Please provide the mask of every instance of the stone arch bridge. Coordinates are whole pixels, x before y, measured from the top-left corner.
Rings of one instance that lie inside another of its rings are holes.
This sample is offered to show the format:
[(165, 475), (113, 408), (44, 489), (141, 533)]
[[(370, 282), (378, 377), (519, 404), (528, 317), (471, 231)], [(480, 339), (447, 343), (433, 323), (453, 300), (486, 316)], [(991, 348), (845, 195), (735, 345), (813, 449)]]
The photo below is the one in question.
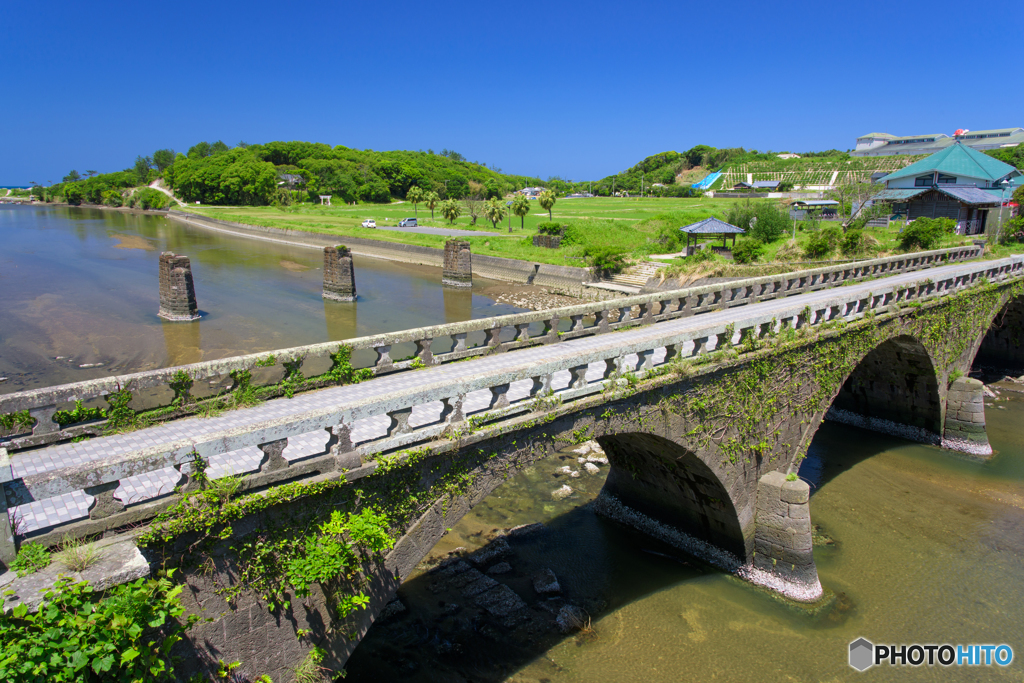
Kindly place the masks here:
[[(103, 543), (130, 545), (138, 575), (168, 562), (182, 568), (188, 609), (213, 618), (190, 633), (188, 670), (207, 671), (219, 660), (242, 662), (243, 670), (285, 681), (314, 644), (328, 651), (327, 665), (340, 668), (383, 606), (446, 530), (516, 470), (568, 444), (596, 438), (612, 464), (599, 504), (603, 513), (675, 544), (730, 572), (798, 600), (813, 601), (822, 594), (811, 552), (808, 486), (792, 478), (821, 420), (833, 419), (914, 439), (979, 458), (988, 457), (980, 384), (966, 376), (976, 356), (1019, 367), (1024, 258), (967, 262), (977, 251), (957, 250), (868, 262), (354, 340), (355, 354), (373, 349), (374, 380), (338, 386), (354, 372), (336, 343), (162, 371), (5, 396), (0, 401), (0, 413), (26, 409), (37, 419), (30, 432), (8, 436), (0, 458), (3, 506), (32, 514), (48, 501), (86, 497), (85, 518), (50, 516), (20, 529), (22, 536), (51, 544), (65, 535), (104, 535)], [(396, 542), (386, 553), (362, 553), (360, 569), (345, 580), (316, 585), (301, 601), (276, 574), (252, 578), (253, 556), (236, 548), (276, 527), (312, 529), (332, 511), (371, 507), (388, 512)], [(133, 431), (69, 442), (100, 431), (96, 424), (53, 424), (60, 404), (106, 395), (113, 406), (127, 389), (133, 401), (168, 405), (150, 411), (164, 421)], [(214, 470), (225, 456), (251, 458), (231, 507), (190, 519), (169, 484), (186, 493), (204, 485), (202, 462)], [(231, 374), (234, 396), (247, 391), (263, 369), (266, 401), (211, 417), (187, 417), (188, 407), (215, 400), (190, 393), (193, 381)], [(337, 606), (353, 584), (369, 598), (368, 605), (340, 617)], [(305, 378), (297, 367), (330, 357), (327, 373)], [(289, 606), (268, 610), (266, 593), (280, 589)], [(414, 359), (395, 362), (390, 354), (404, 343), (417, 351)], [(11, 531), (4, 529), (1, 560), (11, 561)], [(26, 583), (17, 598), (32, 601)]]

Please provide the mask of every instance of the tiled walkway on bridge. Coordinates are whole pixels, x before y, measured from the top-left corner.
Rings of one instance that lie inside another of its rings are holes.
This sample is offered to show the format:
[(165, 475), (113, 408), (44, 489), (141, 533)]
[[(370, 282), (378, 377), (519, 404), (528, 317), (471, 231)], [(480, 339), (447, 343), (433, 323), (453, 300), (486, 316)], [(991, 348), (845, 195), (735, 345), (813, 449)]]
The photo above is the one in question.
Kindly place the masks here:
[[(395, 391), (438, 383), (458, 385), (463, 378), (488, 372), (527, 366), (543, 361), (570, 360), (573, 356), (598, 350), (620, 348), (629, 343), (727, 323), (739, 317), (765, 315), (834, 298), (833, 290), (826, 290), (609, 333), (481, 357), (419, 370), (386, 375), (360, 384), (329, 388), (265, 402), (252, 408), (230, 411), (216, 417), (178, 420), (133, 432), (56, 445), (11, 456), (15, 478), (80, 464), (170, 442), (281, 417), (296, 416), (331, 405), (338, 406), (385, 395)], [(23, 533), (87, 516), (92, 497), (80, 491), (15, 508)], [(128, 505), (169, 492), (180, 477), (175, 469), (169, 468), (123, 480), (114, 495)], [(215, 478), (229, 474), (241, 474), (258, 469), (263, 453), (254, 445), (211, 458), (209, 474)], [(329, 435), (323, 430), (291, 438), (282, 456), (291, 461), (323, 453)], [(384, 415), (359, 420), (352, 425), (351, 439), (356, 444), (385, 436), (391, 418)], [(846, 293), (878, 291), (880, 285), (913, 282), (924, 278), (919, 271), (844, 287)], [(437, 402), (414, 407), (408, 423), (416, 427), (438, 421), (443, 404)], [(467, 394), (464, 407), (466, 415), (489, 407), (492, 393), (485, 389)], [(533, 380), (524, 380), (511, 384), (507, 395), (510, 403), (528, 397)], [(604, 361), (591, 364), (587, 373), (588, 383), (602, 379), (606, 368)], [(959, 264), (929, 269), (926, 276), (934, 280), (963, 267)], [(554, 373), (552, 387), (555, 391), (568, 387), (571, 377), (568, 371)], [(656, 349), (652, 361), (656, 365), (664, 361), (665, 348)]]

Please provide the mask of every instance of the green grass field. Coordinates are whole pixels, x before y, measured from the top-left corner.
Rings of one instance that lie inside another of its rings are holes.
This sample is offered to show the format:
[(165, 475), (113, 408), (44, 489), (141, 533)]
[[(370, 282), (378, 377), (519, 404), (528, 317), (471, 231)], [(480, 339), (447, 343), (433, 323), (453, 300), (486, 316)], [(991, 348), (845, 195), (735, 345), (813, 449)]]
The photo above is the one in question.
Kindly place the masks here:
[[(657, 238), (662, 228), (677, 228), (713, 215), (724, 220), (731, 207), (746, 199), (702, 198), (582, 198), (558, 200), (553, 209), (554, 220), (572, 226), (578, 241), (555, 250), (533, 247), (531, 238), (537, 231), (537, 224), (548, 221), (548, 213), (531, 201), (531, 211), (525, 218), (525, 230), (520, 228), (520, 219), (513, 215), (511, 220), (512, 232), (508, 233), (509, 219), (502, 221), (496, 230), (481, 216), (473, 227), (468, 216), (461, 216), (452, 227), (479, 232), (500, 232), (500, 236), (484, 235), (467, 237), (474, 253), (562, 265), (586, 266), (585, 252), (589, 248), (605, 246), (624, 249), (634, 261), (667, 251)], [(210, 217), (247, 224), (338, 235), (340, 244), (348, 236), (439, 248), (443, 248), (446, 237), (366, 228), (359, 226), (364, 219), (374, 218), (379, 226), (396, 225), (401, 218), (417, 216), (421, 225), (436, 227), (449, 226), (436, 210), (434, 219), (422, 204), (416, 212), (410, 203), (398, 202), (389, 205), (371, 204), (325, 207), (306, 204), (290, 207), (189, 207), (190, 211)], [(899, 225), (888, 228), (877, 228), (864, 231), (878, 240), (880, 254), (895, 253)], [(777, 252), (793, 237), (791, 231), (788, 237), (770, 244), (762, 261), (775, 261)], [(951, 246), (969, 242), (964, 238), (951, 234), (942, 246)], [(798, 261), (803, 259), (791, 245), (782, 261)], [(802, 247), (810, 237), (808, 232), (798, 229), (796, 233), (797, 246)]]

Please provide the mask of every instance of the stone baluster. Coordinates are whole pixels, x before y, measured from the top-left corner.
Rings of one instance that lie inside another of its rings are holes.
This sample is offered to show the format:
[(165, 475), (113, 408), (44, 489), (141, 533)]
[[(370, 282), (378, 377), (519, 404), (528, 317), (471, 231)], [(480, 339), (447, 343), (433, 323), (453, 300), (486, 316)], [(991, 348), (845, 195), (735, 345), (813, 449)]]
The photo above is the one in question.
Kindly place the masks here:
[(259, 472), (263, 473), (281, 470), (290, 467), (289, 461), (283, 457), (283, 452), (288, 444), (288, 439), (284, 438), (260, 444), (258, 444), (258, 448), (263, 452), (263, 456), (259, 466)]
[(732, 345), (732, 335), (723, 330), (724, 331), (714, 334), (715, 341), (714, 351), (720, 351)]
[(456, 396), (443, 399), (443, 407), (440, 416), (440, 421), (444, 423), (450, 424), (462, 422), (465, 420), (464, 410), (465, 394), (460, 394)]
[(387, 415), (390, 419), (390, 424), (387, 429), (387, 436), (390, 437), (405, 434), (411, 431), (409, 420), (412, 411), (411, 407), (388, 412)]
[(619, 324), (628, 323), (632, 321), (631, 306), (619, 307), (620, 314), (618, 322)]
[(707, 293), (700, 293), (696, 295), (696, 302), (692, 308), (701, 309), (707, 305), (707, 301), (710, 295)]
[(623, 370), (623, 365), (624, 361), (622, 356), (618, 357), (605, 359), (606, 366), (602, 378), (606, 380), (622, 374)]
[(668, 363), (674, 361), (681, 357), (683, 344), (670, 344), (665, 347), (666, 351), (664, 363)]
[(832, 306), (828, 307), (825, 319), (828, 320), (833, 320), (837, 318), (842, 316), (845, 310), (845, 305), (841, 306), (837, 305)]
[(788, 316), (780, 319), (778, 328), (780, 332), (784, 329), (787, 328), (795, 329), (798, 322), (798, 317)]
[(545, 326), (542, 334), (544, 335), (543, 343), (547, 344), (548, 343), (558, 342), (560, 338), (559, 335), (559, 326), (560, 318), (556, 316), (545, 321)]
[(570, 382), (570, 388), (584, 388), (587, 384), (586, 374), (590, 365), (587, 364), (570, 367), (570, 373), (572, 378)]
[(571, 315), (570, 317), (572, 324), (570, 332), (579, 332), (584, 330), (583, 319), (584, 315), (580, 314), (578, 315)]
[(468, 350), (467, 343), (467, 337), (468, 333), (464, 332), (462, 333), (456, 333), (452, 335), (454, 343), (452, 350), (452, 353), (460, 353)]
[(491, 397), (490, 403), (486, 410), (499, 409), (509, 406), (509, 401), (507, 395), (510, 384), (506, 383), (490, 387)]
[(346, 471), (356, 469), (363, 464), (361, 456), (355, 450), (351, 437), (351, 427), (343, 422), (326, 429), (329, 434), (326, 450), (335, 458), (335, 468), (339, 471)]
[(650, 302), (640, 303), (640, 313), (637, 320), (642, 324), (649, 324), (653, 322), (654, 312), (654, 303)]
[(7, 449), (0, 448), (0, 562), (8, 568), (15, 559), (16, 555), (16, 549), (8, 509), (5, 485), (13, 480), (13, 471)]
[(812, 324), (819, 324), (829, 319), (829, 315), (831, 310), (831, 306), (827, 308), (817, 309), (814, 310), (814, 318)]
[(532, 385), (530, 389), (530, 397), (543, 396), (551, 392), (552, 378), (551, 373), (538, 376), (532, 378)]
[(485, 345), (495, 351), (499, 352), (504, 350), (500, 337), (502, 331), (501, 327), (486, 329), (486, 340)]
[(186, 455), (187, 459), (175, 465), (174, 469), (178, 471), (179, 477), (174, 487), (183, 494), (199, 490), (202, 486), (196, 459), (197, 455), (194, 451)]
[(375, 374), (380, 374), (392, 370), (394, 365), (390, 355), (391, 345), (381, 345), (373, 347), (377, 357), (374, 364)]
[(604, 333), (610, 331), (610, 320), (611, 310), (607, 308), (597, 311), (597, 319), (595, 324), (599, 333)]
[(96, 520), (105, 518), (125, 510), (125, 505), (120, 499), (115, 497), (114, 493), (120, 485), (120, 481), (116, 480), (89, 487), (84, 488), (84, 494), (95, 497), (88, 510), (89, 518)]
[(56, 405), (53, 404), (29, 409), (29, 413), (36, 421), (31, 432), (35, 436), (55, 433), (60, 431), (60, 426), (52, 420), (53, 416), (57, 409)]
[(654, 351), (653, 348), (648, 350), (642, 350), (636, 353), (638, 357), (637, 366), (637, 371), (645, 371), (651, 369), (653, 366), (653, 355)]
[(515, 339), (515, 341), (520, 342), (524, 342), (530, 340), (530, 323), (523, 323), (515, 325), (517, 332)]
[(715, 289), (711, 294), (711, 300), (708, 304), (713, 307), (717, 306), (721, 304), (723, 299), (723, 289)]
[(424, 365), (430, 366), (436, 364), (431, 349), (433, 338), (427, 338), (425, 339), (417, 340), (415, 343), (417, 347), (416, 356), (422, 361)]
[(771, 335), (774, 331), (775, 320), (761, 323), (757, 326), (757, 337), (761, 339), (765, 338)]
[(691, 357), (695, 357), (706, 351), (709, 337), (705, 336), (706, 337), (698, 337), (693, 339), (693, 347), (691, 351)]
[(756, 335), (755, 330), (757, 326), (750, 326), (746, 327), (739, 328), (740, 340), (741, 345), (748, 336), (755, 339)]

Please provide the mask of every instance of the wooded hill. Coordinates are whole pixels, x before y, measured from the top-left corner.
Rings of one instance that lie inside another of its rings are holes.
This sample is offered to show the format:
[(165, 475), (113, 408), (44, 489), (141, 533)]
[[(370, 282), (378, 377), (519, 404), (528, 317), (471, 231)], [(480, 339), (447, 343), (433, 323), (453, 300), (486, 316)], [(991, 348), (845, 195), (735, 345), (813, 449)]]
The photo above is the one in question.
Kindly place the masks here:
[(404, 151), (379, 152), (308, 142), (292, 141), (229, 147), (223, 143), (198, 143), (183, 155), (160, 149), (153, 158), (161, 157), (170, 163), (159, 165), (148, 157), (138, 157), (134, 169), (82, 179), (75, 171), (48, 191), (50, 195), (64, 196), (91, 203), (115, 202), (114, 193), (131, 186), (147, 184), (159, 176), (183, 201), (217, 205), (268, 205), (274, 203), (289, 204), (299, 200), (318, 200), (318, 195), (331, 195), (334, 202), (362, 201), (386, 203), (395, 198), (403, 198), (411, 186), (438, 193), (441, 199), (479, 195), (485, 198), (504, 195), (523, 186), (541, 184), (539, 179), (502, 173), (479, 163), (469, 162), (456, 152)]

